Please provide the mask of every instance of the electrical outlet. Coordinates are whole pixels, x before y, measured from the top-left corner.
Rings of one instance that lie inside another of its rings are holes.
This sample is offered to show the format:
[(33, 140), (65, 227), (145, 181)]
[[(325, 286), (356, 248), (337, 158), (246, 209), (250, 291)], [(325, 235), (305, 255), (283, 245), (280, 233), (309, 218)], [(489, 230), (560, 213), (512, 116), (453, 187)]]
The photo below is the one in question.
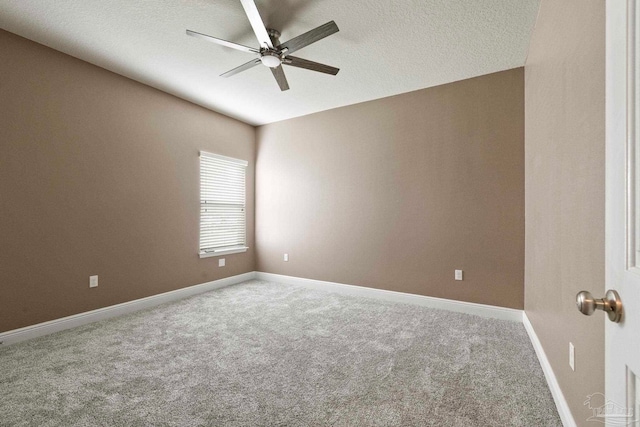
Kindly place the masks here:
[(98, 276), (96, 275), (92, 276), (90, 276), (89, 287), (91, 288), (98, 287)]
[(285, 252), (283, 259), (286, 262), (290, 261), (289, 260), (289, 255), (286, 253)]
[(225, 258), (220, 258), (218, 263), (219, 267), (224, 267), (226, 264)]
[(569, 364), (572, 370), (575, 371), (575, 350), (574, 346), (570, 341), (569, 346)]
[(460, 281), (464, 280), (463, 279), (463, 271), (461, 270), (455, 270), (455, 280)]

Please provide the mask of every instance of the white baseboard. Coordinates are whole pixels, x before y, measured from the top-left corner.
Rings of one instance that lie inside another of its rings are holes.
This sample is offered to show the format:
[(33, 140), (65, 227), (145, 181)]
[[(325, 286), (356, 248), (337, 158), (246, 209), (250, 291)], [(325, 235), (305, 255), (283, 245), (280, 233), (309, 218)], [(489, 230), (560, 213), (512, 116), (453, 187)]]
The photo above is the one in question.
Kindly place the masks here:
[(384, 300), (410, 304), (487, 317), (518, 322), (522, 322), (522, 310), (467, 302), (446, 299), (364, 287), (282, 275), (262, 272), (256, 272), (256, 278), (260, 280), (303, 286), (310, 288), (357, 296), (380, 299)]
[(164, 303), (179, 300), (194, 295), (254, 279), (256, 275), (254, 271), (217, 280), (180, 289), (107, 307), (102, 308), (18, 329), (0, 333), (0, 345), (4, 346), (68, 329), (106, 319), (135, 312), (144, 309), (153, 307)]
[(533, 327), (524, 311), (522, 314), (522, 321), (531, 341), (544, 373), (549, 388), (551, 392), (562, 422), (565, 427), (573, 427), (577, 426), (566, 401), (549, 361)]

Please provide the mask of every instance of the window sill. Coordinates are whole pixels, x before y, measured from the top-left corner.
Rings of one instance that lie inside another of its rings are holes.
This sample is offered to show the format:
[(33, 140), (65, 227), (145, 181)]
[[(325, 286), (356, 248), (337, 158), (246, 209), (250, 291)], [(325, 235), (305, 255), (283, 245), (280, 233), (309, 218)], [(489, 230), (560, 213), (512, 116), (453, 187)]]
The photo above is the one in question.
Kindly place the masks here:
[(199, 257), (202, 258), (214, 257), (219, 256), (231, 254), (242, 253), (246, 252), (249, 248), (247, 247), (237, 247), (235, 248), (226, 249), (208, 252), (203, 252), (199, 253)]

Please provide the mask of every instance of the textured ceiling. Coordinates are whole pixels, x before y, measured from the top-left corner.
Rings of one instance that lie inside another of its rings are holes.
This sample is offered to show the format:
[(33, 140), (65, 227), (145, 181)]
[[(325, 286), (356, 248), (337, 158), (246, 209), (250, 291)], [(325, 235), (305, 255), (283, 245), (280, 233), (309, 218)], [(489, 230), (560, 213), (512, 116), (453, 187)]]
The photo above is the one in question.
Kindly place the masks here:
[(538, 8), (539, 0), (407, 0), (398, 2), (385, 0), (255, 0), (266, 26), (282, 31), (281, 41), (285, 41), (331, 20), (337, 22), (340, 32), (296, 52), (296, 56), (341, 68), (337, 77), (291, 67), (284, 67), (291, 90), (281, 93), (269, 69), (261, 65), (227, 79), (218, 75), (251, 59), (254, 55), (223, 47), (185, 35), (185, 29), (189, 29), (257, 48), (257, 42), (239, 0), (0, 0), (0, 27), (9, 31), (190, 101), (254, 125), (268, 123), (315, 112), (442, 84), (524, 65), (531, 33)]

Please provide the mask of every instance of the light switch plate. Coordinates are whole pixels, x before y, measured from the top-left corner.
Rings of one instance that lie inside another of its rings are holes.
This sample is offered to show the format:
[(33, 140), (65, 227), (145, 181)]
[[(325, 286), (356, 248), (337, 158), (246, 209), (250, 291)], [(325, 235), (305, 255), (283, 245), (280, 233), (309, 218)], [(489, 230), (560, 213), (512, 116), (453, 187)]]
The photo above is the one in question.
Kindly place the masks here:
[(220, 258), (218, 263), (219, 267), (224, 267), (226, 264), (225, 258)]
[(462, 281), (463, 279), (463, 271), (461, 270), (455, 270), (455, 280)]
[(286, 262), (290, 261), (289, 260), (289, 255), (286, 253), (285, 252), (283, 259)]
[(90, 288), (98, 287), (98, 276), (96, 275), (92, 276), (90, 276), (90, 280), (89, 285)]

